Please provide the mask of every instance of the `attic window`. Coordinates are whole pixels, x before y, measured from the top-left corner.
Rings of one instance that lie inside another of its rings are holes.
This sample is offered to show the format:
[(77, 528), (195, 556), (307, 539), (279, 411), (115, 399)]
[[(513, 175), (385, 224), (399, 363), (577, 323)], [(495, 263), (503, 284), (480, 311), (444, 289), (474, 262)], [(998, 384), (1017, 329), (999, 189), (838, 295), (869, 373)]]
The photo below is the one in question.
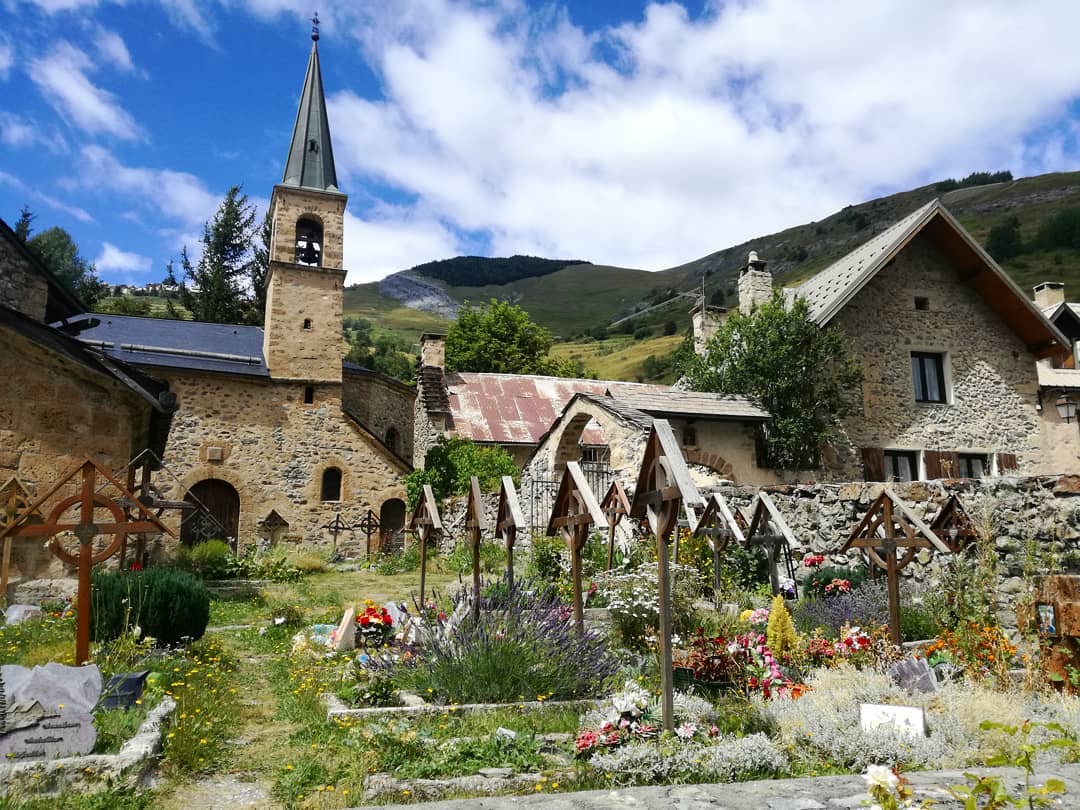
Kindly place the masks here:
[(304, 391), (304, 404), (313, 404), (314, 400), (314, 386), (305, 386)]
[(916, 296), (914, 299), (914, 305), (916, 310), (925, 311), (930, 309), (929, 297)]
[(682, 442), (683, 446), (695, 446), (697, 443), (696, 429), (692, 427), (684, 427), (682, 433)]

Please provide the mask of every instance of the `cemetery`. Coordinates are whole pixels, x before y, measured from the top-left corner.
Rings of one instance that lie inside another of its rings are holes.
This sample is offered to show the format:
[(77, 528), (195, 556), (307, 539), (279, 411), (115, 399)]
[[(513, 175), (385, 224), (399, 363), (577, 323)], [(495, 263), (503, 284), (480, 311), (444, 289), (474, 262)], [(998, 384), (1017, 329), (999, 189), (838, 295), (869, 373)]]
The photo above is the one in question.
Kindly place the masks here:
[(657, 419), (648, 438), (636, 486), (594, 493), (576, 462), (568, 462), (544, 532), (530, 532), (513, 478), (502, 477), (497, 492), (483, 492), (477, 477), (459, 501), (439, 502), (427, 486), (411, 509), (405, 551), (332, 565), (264, 553), (255, 590), (213, 596), (206, 585), (239, 564), (211, 560), (213, 545), (145, 569), (127, 542), (167, 529), (153, 509), (108, 471), (89, 461), (74, 468), (39, 499), (8, 486), (2, 537), (5, 546), (42, 541), (78, 576), (73, 597), (8, 606), (0, 635), (0, 794), (14, 807), (78, 806), (95, 795), (109, 807), (192, 806), (198, 789), (231, 790), (264, 806), (337, 807), (456, 798), (866, 773), (868, 796), (908, 797), (905, 773), (961, 768), (939, 806), (1005, 789), (1019, 801), (1060, 798), (1066, 783), (1050, 779), (999, 784), (994, 765), (1012, 765), (1040, 772), (1079, 761), (1080, 577), (1071, 574), (1063, 532), (1014, 545), (987, 505), (1015, 515), (1009, 492), (1047, 507), (1052, 496), (1070, 525), (1069, 482), (1016, 479), (993, 500), (961, 488), (928, 497), (889, 485), (867, 485), (834, 516), (845, 532), (822, 519), (812, 533), (798, 499), (827, 514), (826, 494), (785, 488), (699, 492), (667, 422)]

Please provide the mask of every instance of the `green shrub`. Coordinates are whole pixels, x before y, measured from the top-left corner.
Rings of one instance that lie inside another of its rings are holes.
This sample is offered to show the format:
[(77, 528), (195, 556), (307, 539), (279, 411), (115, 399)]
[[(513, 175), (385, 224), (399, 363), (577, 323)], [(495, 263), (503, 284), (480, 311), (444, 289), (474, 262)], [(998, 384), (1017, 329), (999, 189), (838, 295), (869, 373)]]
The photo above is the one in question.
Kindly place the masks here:
[(202, 581), (190, 573), (173, 568), (155, 568), (139, 572), (94, 572), (92, 579), (92, 603), (91, 630), (93, 638), (98, 641), (114, 639), (130, 628), (139, 627), (144, 635), (150, 636), (168, 644), (176, 643), (185, 638), (197, 639), (202, 637), (209, 620), (210, 596)]
[[(415, 543), (402, 551), (383, 553), (377, 559), (374, 565), (376, 573), (387, 576), (419, 570), (420, 560), (420, 543)], [(429, 561), (431, 557), (431, 551), (429, 547)]]
[(499, 447), (480, 446), (468, 439), (440, 437), (438, 441), (426, 454), (423, 469), (417, 469), (405, 477), (409, 510), (415, 508), (425, 484), (431, 485), (435, 497), (441, 500), (453, 495), (462, 495), (468, 492), (471, 476), (477, 476), (483, 493), (497, 491), (500, 485), (502, 476), (510, 476), (517, 484), (520, 480), (520, 471), (508, 452)]
[(188, 555), (193, 572), (205, 579), (227, 579), (235, 576), (237, 572), (236, 560), (230, 546), (222, 540), (211, 539), (197, 544), (192, 547)]
[(287, 562), (293, 567), (300, 571), (301, 575), (306, 575), (314, 573), (322, 573), (329, 570), (329, 566), (326, 560), (321, 556), (312, 552), (303, 552), (291, 555), (287, 558)]
[[(506, 561), (505, 547), (495, 542), (482, 542), (480, 548), (480, 568), (482, 573), (500, 573), (505, 569)], [(463, 575), (471, 573), (472, 569), (472, 546), (467, 542), (459, 542), (446, 558), (446, 566), (451, 572)]]
[(543, 535), (534, 535), (532, 539), (531, 550), (526, 568), (526, 577), (540, 581), (554, 583), (560, 580), (569, 569), (568, 552), (565, 541), (559, 537), (550, 537)]
[(803, 587), (806, 596), (824, 598), (832, 593), (826, 591), (826, 587), (836, 579), (849, 581), (851, 590), (857, 589), (867, 578), (868, 572), (865, 567), (841, 567), (829, 566), (815, 569), (805, 580)]

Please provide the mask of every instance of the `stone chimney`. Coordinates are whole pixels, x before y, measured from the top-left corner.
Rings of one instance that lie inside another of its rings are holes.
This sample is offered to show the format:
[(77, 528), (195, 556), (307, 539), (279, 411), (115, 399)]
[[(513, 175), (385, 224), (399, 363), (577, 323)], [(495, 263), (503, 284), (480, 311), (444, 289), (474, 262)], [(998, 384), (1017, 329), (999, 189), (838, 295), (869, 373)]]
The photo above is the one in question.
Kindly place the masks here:
[(709, 306), (702, 300), (690, 310), (692, 321), (694, 351), (699, 355), (703, 355), (705, 345), (717, 332), (727, 313), (725, 308)]
[(445, 346), (446, 338), (445, 334), (423, 333), (420, 339), (420, 367), (436, 367), (442, 369), (445, 365)]
[(748, 315), (752, 309), (765, 303), (772, 298), (772, 278), (771, 273), (767, 268), (767, 262), (759, 259), (755, 251), (750, 251), (748, 258), (748, 264), (740, 273), (738, 281), (738, 288), (739, 310), (744, 315)]
[(1034, 287), (1034, 304), (1041, 309), (1046, 309), (1056, 306), (1065, 302), (1065, 297), (1064, 284), (1061, 282), (1042, 282)]

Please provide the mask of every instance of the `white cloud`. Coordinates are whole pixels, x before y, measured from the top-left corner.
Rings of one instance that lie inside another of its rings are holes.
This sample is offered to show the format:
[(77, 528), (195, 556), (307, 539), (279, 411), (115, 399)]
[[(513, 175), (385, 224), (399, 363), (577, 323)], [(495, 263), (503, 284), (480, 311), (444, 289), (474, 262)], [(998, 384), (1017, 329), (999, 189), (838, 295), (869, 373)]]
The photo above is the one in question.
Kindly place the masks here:
[(87, 223), (95, 222), (94, 217), (85, 210), (77, 206), (70, 205), (54, 197), (29, 187), (18, 178), (0, 170), (0, 183), (8, 185), (21, 191), (32, 199), (39, 201), (53, 209), (65, 213), (80, 222)]
[(378, 280), (394, 272), (438, 258), (448, 258), (458, 254), (461, 248), (452, 232), (434, 219), (418, 219), (405, 210), (384, 209), (364, 220), (347, 212), (344, 222), (344, 266), (348, 272), (347, 283), (354, 284)]
[(208, 190), (200, 179), (188, 173), (169, 170), (124, 166), (107, 149), (93, 144), (83, 148), (80, 153), (82, 158), (77, 165), (79, 173), (75, 182), (84, 188), (113, 191), (131, 197), (133, 202), (155, 208), (165, 216), (189, 226), (202, 225), (212, 214), (219, 204), (221, 198)]
[[(650, 5), (640, 20), (592, 33), (576, 27), (563, 11), (530, 11), (517, 1), (469, 6), (436, 0), (401, 0), (391, 5), (339, 6), (327, 13), (354, 35), (382, 81), (383, 99), (371, 100), (331, 87), (330, 116), (340, 177), (347, 191), (375, 181), (416, 202), (400, 212), (394, 222), (420, 222), (441, 251), (454, 245), (453, 232), (488, 233), (493, 253), (529, 252), (659, 269), (798, 222), (815, 219), (885, 188), (901, 188), (973, 170), (1011, 168), (1015, 174), (1073, 168), (1080, 159), (1076, 135), (1056, 134), (1044, 148), (1025, 147), (1025, 138), (1063, 116), (1069, 103), (1080, 98), (1080, 62), (1073, 57), (1080, 5), (1064, 0), (1037, 6), (988, 2), (935, 6), (932, 15), (899, 0), (856, 6), (841, 0), (809, 4), (794, 0), (722, 4), (694, 18), (679, 4)], [(369, 262), (363, 244), (346, 246), (352, 268), (366, 278), (391, 259), (392, 250)], [(247, 0), (265, 15), (280, 10), (276, 0)], [(1014, 59), (1004, 55), (1023, 42), (1038, 43)]]
[(141, 137), (141, 130), (134, 120), (117, 102), (114, 95), (94, 85), (85, 74), (94, 67), (85, 53), (66, 41), (59, 41), (46, 56), (31, 61), (28, 71), (30, 77), (57, 112), (78, 127), (91, 134), (109, 134), (125, 140), (133, 140)]
[(46, 129), (33, 119), (25, 118), (16, 114), (0, 111), (0, 143), (15, 148), (28, 148), (40, 145), (55, 154), (66, 151), (67, 145), (63, 138), (51, 128)]
[(14, 57), (14, 52), (9, 42), (0, 37), (0, 81), (6, 81), (9, 75), (11, 66), (13, 65)]
[(28, 0), (29, 3), (50, 14), (67, 11), (71, 11), (83, 8), (99, 6), (99, 0)]
[(104, 242), (101, 253), (94, 261), (94, 265), (99, 272), (133, 273), (145, 273), (151, 269), (152, 262), (150, 258), (131, 252), (125, 252), (108, 242)]
[(129, 51), (122, 37), (118, 34), (101, 26), (97, 26), (93, 33), (94, 47), (99, 57), (119, 69), (126, 72), (134, 72), (135, 68)]

